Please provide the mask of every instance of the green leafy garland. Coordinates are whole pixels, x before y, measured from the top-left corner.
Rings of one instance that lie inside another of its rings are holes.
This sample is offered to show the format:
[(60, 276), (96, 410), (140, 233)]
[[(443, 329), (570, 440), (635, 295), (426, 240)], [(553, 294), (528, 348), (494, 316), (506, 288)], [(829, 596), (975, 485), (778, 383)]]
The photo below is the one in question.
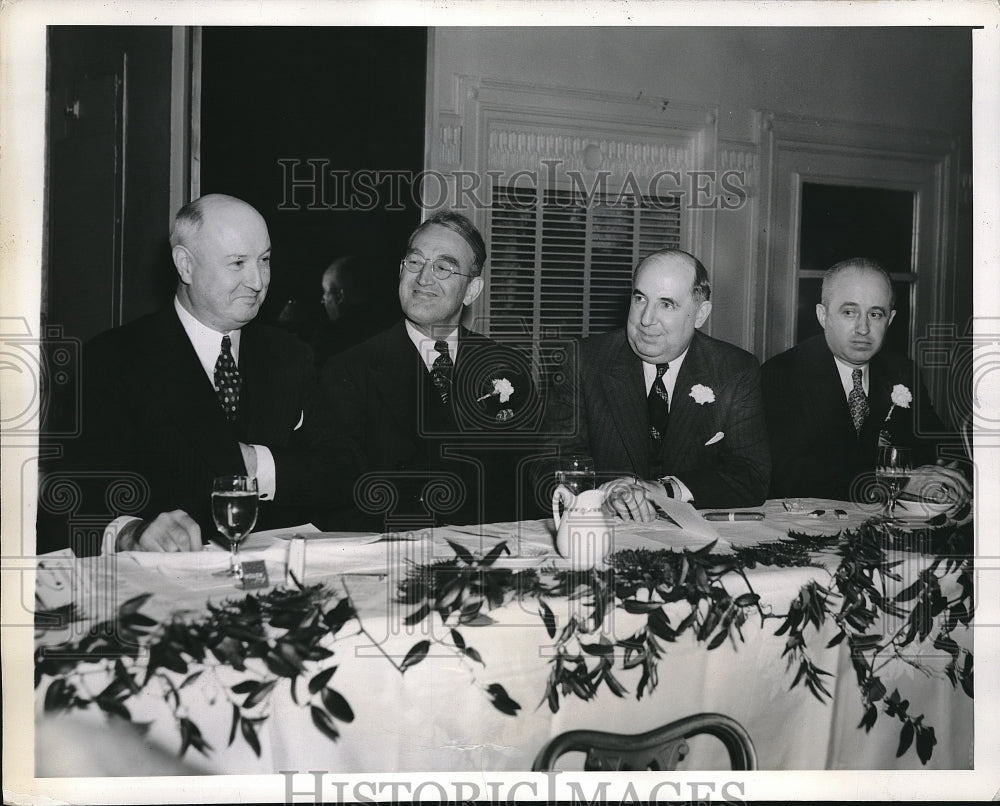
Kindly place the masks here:
[[(434, 642), (463, 660), (485, 665), (465, 630), (494, 622), (486, 612), (514, 599), (536, 598), (541, 621), (554, 644), (543, 702), (555, 713), (566, 696), (592, 700), (604, 685), (620, 698), (629, 694), (614, 672), (641, 667), (636, 699), (658, 686), (658, 665), (670, 644), (687, 631), (710, 650), (744, 641), (743, 628), (750, 616), (781, 621), (775, 634), (787, 636), (783, 655), (796, 671), (791, 687), (803, 683), (821, 702), (831, 696), (822, 679), (831, 675), (811, 661), (808, 642), (830, 618), (838, 629), (828, 647), (847, 640), (864, 710), (860, 724), (868, 732), (878, 719), (878, 706), (901, 723), (898, 757), (915, 742), (918, 756), (925, 765), (936, 742), (934, 732), (896, 691), (888, 695), (877, 672), (895, 660), (932, 672), (901, 651), (915, 640), (923, 642), (935, 631), (932, 646), (951, 655), (944, 673), (951, 683), (973, 696), (973, 656), (950, 636), (960, 623), (968, 628), (973, 616), (971, 530), (953, 524), (912, 534), (873, 520), (829, 538), (790, 533), (789, 539), (714, 555), (714, 543), (696, 551), (619, 550), (606, 570), (508, 569), (495, 563), (508, 549), (502, 542), (480, 559), (453, 542), (454, 558), (428, 565), (413, 565), (398, 589), (400, 601), (414, 608), (405, 621), (411, 626), (436, 613), (450, 629)], [(148, 594), (121, 604), (117, 618), (94, 625), (82, 639), (35, 649), (35, 687), (51, 677), (43, 699), (46, 712), (92, 707), (131, 721), (127, 700), (155, 684), (172, 711), (180, 736), (180, 756), (192, 747), (206, 756), (212, 749), (183, 705), (181, 690), (226, 665), (247, 676), (223, 690), (233, 709), (229, 745), (238, 735), (260, 756), (259, 725), (269, 718), (269, 701), (278, 684), (288, 684), (293, 702), (309, 709), (312, 722), (328, 739), (338, 740), (337, 722), (351, 723), (355, 713), (343, 695), (330, 685), (338, 666), (329, 665), (339, 631), (351, 620), (370, 639), (348, 595), (339, 599), (323, 584), (231, 598), (194, 621), (175, 616), (158, 624), (140, 611)], [(840, 558), (829, 585), (806, 582), (783, 615), (764, 610), (744, 571), (758, 566), (815, 567), (817, 549)], [(891, 598), (886, 594), (886, 579), (900, 579), (886, 551), (915, 549), (935, 556), (915, 581)], [(612, 607), (646, 616), (645, 624), (632, 635), (613, 642), (598, 632)], [(496, 709), (514, 717), (521, 708), (499, 683), (479, 685)], [(43, 631), (79, 619), (70, 607), (36, 613), (36, 630)], [(401, 674), (428, 656), (432, 643), (425, 639), (413, 645), (400, 664), (385, 656)], [(547, 600), (562, 596), (580, 605), (561, 628)], [(903, 620), (891, 636), (869, 633), (880, 613)], [(953, 574), (960, 594), (948, 600), (942, 591), (940, 577)], [(735, 573), (749, 591), (733, 597), (722, 583)], [(83, 678), (98, 674), (111, 681), (94, 695)], [(667, 614), (664, 604), (683, 611), (675, 624)]]

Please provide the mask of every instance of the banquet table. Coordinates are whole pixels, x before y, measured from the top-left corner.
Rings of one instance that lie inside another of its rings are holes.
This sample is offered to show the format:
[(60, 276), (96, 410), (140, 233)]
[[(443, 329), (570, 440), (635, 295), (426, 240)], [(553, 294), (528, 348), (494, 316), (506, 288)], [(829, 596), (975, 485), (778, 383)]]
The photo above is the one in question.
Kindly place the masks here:
[[(461, 624), (462, 643), (473, 650), (454, 652), (453, 623), (432, 612), (422, 619), (406, 619), (416, 607), (399, 601), (400, 583), (416, 568), (428, 568), (464, 549), (479, 558), (504, 541), (510, 552), (499, 555), (495, 566), (514, 570), (559, 568), (562, 561), (554, 552), (551, 519), (467, 527), (441, 527), (405, 534), (320, 533), (309, 527), (250, 535), (241, 553), (245, 560), (263, 559), (271, 586), (326, 584), (331, 604), (347, 598), (357, 615), (337, 630), (330, 658), (307, 661), (308, 672), (293, 687), (280, 675), (256, 713), (252, 741), (234, 737), (233, 705), (251, 689), (244, 681), (274, 679), (264, 664), (249, 659), (244, 670), (218, 662), (199, 675), (169, 671), (184, 707), (176, 709), (163, 685), (148, 685), (126, 699), (130, 719), (147, 727), (130, 737), (129, 775), (268, 773), (317, 770), (346, 772), (525, 771), (548, 740), (568, 730), (585, 728), (633, 735), (695, 713), (714, 712), (731, 716), (750, 733), (761, 770), (864, 769), (970, 769), (973, 756), (973, 700), (941, 673), (948, 656), (925, 642), (908, 647), (920, 664), (898, 661), (879, 671), (886, 690), (897, 689), (937, 735), (932, 757), (924, 766), (912, 749), (897, 758), (901, 723), (882, 713), (869, 732), (858, 726), (864, 713), (847, 640), (828, 646), (837, 629), (829, 618), (809, 643), (811, 660), (826, 672), (830, 698), (822, 702), (802, 684), (792, 686), (795, 671), (783, 656), (787, 636), (775, 634), (781, 619), (750, 619), (741, 627), (742, 638), (708, 649), (688, 631), (664, 646), (656, 687), (637, 697), (641, 669), (614, 667), (624, 694), (602, 685), (590, 700), (563, 694), (554, 713), (545, 698), (555, 644), (538, 597), (507, 597), (499, 606), (482, 608), (483, 624)], [(203, 552), (183, 554), (132, 553), (81, 559), (59, 551), (40, 558), (36, 584), (40, 602), (48, 612), (72, 601), (82, 620), (36, 631), (36, 653), (56, 652), (99, 621), (113, 619), (122, 603), (145, 594), (140, 611), (152, 623), (205, 616), (210, 605), (246, 596), (229, 577), (216, 573), (228, 566), (228, 552), (209, 546)], [(711, 550), (720, 554), (787, 539), (790, 531), (815, 536), (808, 566), (756, 565), (723, 580), (732, 596), (751, 590), (759, 596), (762, 611), (781, 615), (810, 580), (828, 586), (840, 560), (833, 550), (839, 532), (860, 527), (873, 513), (849, 503), (803, 498), (801, 511), (787, 511), (783, 501), (766, 501), (762, 520), (714, 522), (696, 534), (673, 523), (614, 523), (613, 549), (695, 551), (718, 538)], [(108, 729), (109, 716), (98, 708), (45, 708), (52, 680), (43, 675), (36, 688), (37, 742), (48, 741), (60, 725), (93, 737), (97, 748)], [(83, 748), (58, 754), (38, 744), (35, 757), (48, 759), (40, 776), (125, 775)], [(305, 683), (322, 669), (336, 666), (327, 683), (349, 706), (334, 702), (336, 740), (317, 727)], [(641, 628), (647, 616), (616, 607), (586, 642), (614, 643)], [(715, 739), (692, 739), (687, 769), (727, 769), (729, 759)], [(74, 683), (93, 698), (108, 682), (111, 665), (83, 657), (74, 671)], [(584, 599), (554, 596), (543, 599), (557, 629), (587, 614)], [(918, 576), (929, 560), (919, 551), (898, 552), (896, 592)], [(179, 762), (179, 714), (197, 725), (205, 750), (190, 745)], [(961, 626), (952, 633), (964, 650), (972, 651), (972, 630)], [(425, 640), (430, 649), (411, 664), (407, 655)], [(518, 704), (510, 714), (493, 700)], [(505, 696), (493, 696), (498, 683)]]

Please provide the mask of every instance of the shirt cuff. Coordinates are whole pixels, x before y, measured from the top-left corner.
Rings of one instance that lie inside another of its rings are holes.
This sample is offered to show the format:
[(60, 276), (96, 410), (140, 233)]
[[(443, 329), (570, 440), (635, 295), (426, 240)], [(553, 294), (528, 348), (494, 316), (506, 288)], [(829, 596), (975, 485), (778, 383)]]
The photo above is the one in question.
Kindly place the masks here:
[(257, 470), (256, 474), (259, 498), (266, 501), (274, 499), (276, 491), (276, 471), (274, 459), (270, 449), (263, 445), (251, 444), (250, 447), (254, 450), (256, 457)]
[(671, 486), (672, 490), (672, 497), (683, 502), (690, 502), (694, 499), (688, 487), (675, 476), (665, 476), (660, 479), (660, 481)]
[(133, 516), (120, 516), (116, 518), (105, 528), (102, 541), (101, 552), (102, 555), (117, 554), (117, 538), (122, 528), (129, 523), (140, 519)]

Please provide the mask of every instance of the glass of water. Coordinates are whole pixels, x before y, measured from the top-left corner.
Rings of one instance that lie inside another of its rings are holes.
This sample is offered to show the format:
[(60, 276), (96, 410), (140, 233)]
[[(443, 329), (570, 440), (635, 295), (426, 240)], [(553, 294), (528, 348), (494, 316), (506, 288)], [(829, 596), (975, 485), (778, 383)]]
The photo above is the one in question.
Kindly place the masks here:
[(556, 483), (564, 485), (576, 495), (585, 490), (596, 489), (596, 477), (593, 459), (588, 456), (580, 454), (570, 454), (561, 458), (559, 468), (555, 473)]

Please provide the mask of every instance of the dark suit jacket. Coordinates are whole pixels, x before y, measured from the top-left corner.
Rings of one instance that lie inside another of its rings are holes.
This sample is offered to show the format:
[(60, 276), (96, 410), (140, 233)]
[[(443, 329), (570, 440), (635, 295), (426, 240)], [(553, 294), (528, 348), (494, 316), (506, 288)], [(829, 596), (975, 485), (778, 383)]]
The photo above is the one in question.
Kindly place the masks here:
[[(696, 331), (679, 373), (671, 403), (669, 422), (659, 453), (660, 475), (674, 475), (688, 487), (698, 508), (757, 506), (765, 499), (769, 481), (770, 462), (759, 383), (759, 363), (750, 353)], [(592, 456), (600, 480), (634, 474), (647, 480), (653, 477), (645, 384), (641, 362), (629, 346), (624, 328), (582, 340), (576, 361), (572, 361), (565, 383), (555, 385), (548, 421), (548, 431), (562, 453), (578, 452)], [(689, 394), (697, 383), (714, 391), (715, 402), (700, 404)], [(707, 445), (721, 431), (722, 438)]]
[[(481, 523), (518, 518), (520, 459), (529, 438), (524, 436), (529, 424), (535, 422), (539, 406), (526, 360), (512, 349), (461, 327), (449, 405), (442, 403), (419, 354), (401, 322), (330, 360), (322, 374), (322, 384), (339, 426), (353, 433), (361, 446), (363, 475), (355, 492), (354, 505), (338, 513), (330, 528), (399, 529), (419, 528), (435, 523)], [(502, 404), (496, 395), (478, 400), (491, 392), (493, 379), (507, 379), (515, 389), (512, 398)]]
[[(762, 368), (762, 383), (773, 461), (772, 494), (776, 496), (809, 496), (850, 500), (858, 495), (867, 475), (873, 472), (879, 433), (885, 425), (892, 444), (912, 446), (916, 465), (932, 463), (937, 459), (937, 438), (944, 431), (911, 360), (882, 351), (869, 362), (869, 414), (859, 434), (855, 430), (833, 355), (821, 333), (768, 360)], [(891, 404), (890, 396), (894, 384), (904, 384), (914, 396), (909, 409), (896, 407), (887, 425), (885, 419)]]
[[(209, 507), (214, 476), (246, 473), (238, 441), (266, 445), (275, 457), (276, 494), (274, 503), (262, 503), (258, 526), (290, 525), (309, 515), (298, 508), (343, 495), (349, 490), (351, 458), (339, 455), (324, 406), (319, 405), (311, 351), (294, 337), (279, 330), (251, 322), (242, 330), (239, 363), (243, 383), (238, 420), (230, 424), (224, 416), (214, 390), (172, 306), (97, 336), (85, 346), (82, 363), (82, 434), (67, 450), (67, 459), (59, 473), (80, 488), (81, 498), (75, 514), (91, 518), (101, 528), (114, 516), (128, 513), (147, 518), (165, 510), (183, 509), (201, 525), (203, 539), (216, 534)], [(83, 540), (70, 541), (79, 553), (92, 553), (99, 545), (100, 530), (94, 530)], [(43, 534), (40, 520), (39, 543), (41, 548), (66, 546), (66, 535)], [(53, 510), (51, 490), (43, 481), (40, 509)]]

